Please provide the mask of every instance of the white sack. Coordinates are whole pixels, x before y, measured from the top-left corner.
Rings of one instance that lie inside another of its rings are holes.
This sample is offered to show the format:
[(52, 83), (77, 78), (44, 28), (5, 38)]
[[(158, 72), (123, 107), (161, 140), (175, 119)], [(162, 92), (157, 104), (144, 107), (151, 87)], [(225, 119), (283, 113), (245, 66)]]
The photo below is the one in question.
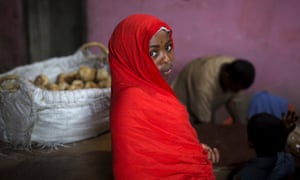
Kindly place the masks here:
[[(0, 75), (0, 79), (9, 75), (15, 75), (19, 78), (2, 81), (0, 92), (0, 137), (3, 141), (8, 142), (16, 146), (27, 147), (31, 147), (32, 143), (37, 143), (43, 146), (51, 146), (78, 141), (99, 135), (109, 129), (110, 88), (81, 89), (81, 90), (50, 91), (41, 89), (31, 83), (38, 75), (43, 74), (47, 75), (52, 82), (56, 79), (57, 75), (63, 72), (77, 71), (82, 66), (86, 65), (92, 67), (104, 67), (108, 68), (106, 64), (98, 60), (100, 59), (91, 53), (85, 54), (80, 48), (77, 52), (69, 56), (49, 59), (31, 64), (19, 67)], [(4, 89), (5, 83), (13, 83), (16, 88), (15, 90)]]

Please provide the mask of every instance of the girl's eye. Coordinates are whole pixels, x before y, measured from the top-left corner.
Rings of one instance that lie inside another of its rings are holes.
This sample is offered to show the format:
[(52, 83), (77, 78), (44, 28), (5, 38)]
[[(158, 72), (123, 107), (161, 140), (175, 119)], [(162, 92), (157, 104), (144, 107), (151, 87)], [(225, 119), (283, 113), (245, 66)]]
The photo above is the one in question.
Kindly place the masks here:
[(157, 57), (158, 53), (155, 51), (150, 51), (150, 57), (155, 58)]
[(170, 43), (169, 45), (167, 45), (166, 49), (169, 53), (172, 49), (172, 45)]

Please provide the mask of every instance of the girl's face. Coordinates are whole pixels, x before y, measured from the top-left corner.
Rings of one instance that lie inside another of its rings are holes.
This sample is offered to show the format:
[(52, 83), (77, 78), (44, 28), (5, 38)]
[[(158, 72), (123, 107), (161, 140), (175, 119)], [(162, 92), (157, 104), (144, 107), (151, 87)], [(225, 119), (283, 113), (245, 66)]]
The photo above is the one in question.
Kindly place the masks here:
[(174, 59), (174, 54), (173, 45), (170, 36), (169, 32), (168, 32), (164, 30), (160, 30), (151, 38), (149, 46), (149, 54), (152, 59), (163, 77), (163, 78), (167, 80), (169, 76), (172, 71), (172, 66)]

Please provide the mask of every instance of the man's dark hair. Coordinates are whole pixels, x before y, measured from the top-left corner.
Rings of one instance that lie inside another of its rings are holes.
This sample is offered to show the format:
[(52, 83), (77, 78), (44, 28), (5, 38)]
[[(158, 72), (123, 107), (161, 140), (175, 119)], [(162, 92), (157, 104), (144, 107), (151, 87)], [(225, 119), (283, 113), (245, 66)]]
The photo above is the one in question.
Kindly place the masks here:
[(275, 116), (271, 114), (265, 113), (258, 113), (250, 118), (250, 119), (247, 126), (248, 140), (255, 150), (257, 155), (258, 156), (263, 157), (267, 157), (276, 155), (276, 153), (284, 150), (286, 143), (288, 135), (288, 133), (286, 129), (283, 121), (279, 119)]
[(254, 82), (255, 76), (255, 69), (253, 65), (250, 61), (243, 59), (234, 59), (236, 60), (229, 64), (225, 67), (225, 71), (229, 74), (230, 79), (235, 83), (241, 83), (245, 88), (249, 88), (252, 84)]

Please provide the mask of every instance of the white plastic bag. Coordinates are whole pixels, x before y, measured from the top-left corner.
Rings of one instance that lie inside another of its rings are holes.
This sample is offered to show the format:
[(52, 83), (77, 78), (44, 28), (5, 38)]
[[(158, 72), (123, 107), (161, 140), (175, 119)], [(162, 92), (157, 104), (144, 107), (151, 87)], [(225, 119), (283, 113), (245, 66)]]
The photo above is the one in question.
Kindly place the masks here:
[[(16, 146), (29, 147), (34, 143), (47, 147), (53, 147), (63, 144), (82, 140), (99, 135), (109, 129), (110, 88), (102, 88), (74, 90), (54, 91), (44, 90), (34, 85), (31, 81), (41, 74), (46, 74), (52, 82), (54, 81), (58, 74), (64, 72), (69, 72), (78, 70), (82, 66), (88, 66), (97, 68), (102, 67), (109, 69), (107, 62), (107, 58), (108, 50), (100, 43), (93, 42), (85, 44), (76, 52), (72, 55), (64, 57), (52, 58), (39, 62), (19, 67), (0, 75), (0, 137), (3, 141), (8, 142)], [(96, 56), (88, 50), (92, 46), (96, 46), (101, 48), (103, 56)]]

